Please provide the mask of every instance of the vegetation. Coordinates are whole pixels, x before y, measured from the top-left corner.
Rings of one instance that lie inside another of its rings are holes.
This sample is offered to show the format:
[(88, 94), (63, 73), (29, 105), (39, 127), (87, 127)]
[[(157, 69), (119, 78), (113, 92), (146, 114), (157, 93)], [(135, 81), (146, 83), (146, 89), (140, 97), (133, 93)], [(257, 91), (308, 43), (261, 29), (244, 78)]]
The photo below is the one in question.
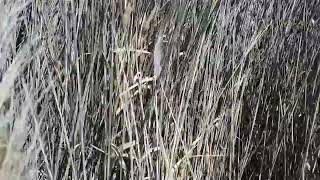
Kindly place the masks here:
[(320, 156), (319, 118), (320, 84), (320, 23), (320, 2), (316, 0), (305, 1), (299, 0), (265, 1), (253, 0), (195, 0), (185, 1), (163, 0), (64, 0), (0, 0), (0, 158), (1, 164), (0, 179), (145, 179), (320, 179), (318, 160)]

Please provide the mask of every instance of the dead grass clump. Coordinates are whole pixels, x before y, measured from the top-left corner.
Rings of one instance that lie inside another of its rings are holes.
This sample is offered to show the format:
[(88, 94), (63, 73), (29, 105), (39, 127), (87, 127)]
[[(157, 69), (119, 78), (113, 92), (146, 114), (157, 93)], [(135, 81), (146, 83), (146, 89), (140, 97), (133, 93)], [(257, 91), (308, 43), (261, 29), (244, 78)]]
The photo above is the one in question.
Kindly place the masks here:
[(68, 0), (8, 1), (0, 0), (0, 62), (0, 141), (1, 179), (204, 179), (318, 179), (319, 139), (318, 135), (320, 90), (319, 73), (319, 13), (320, 3), (315, 0), (308, 3), (300, 1), (240, 1), (116, 1), (94, 0), (88, 1)]

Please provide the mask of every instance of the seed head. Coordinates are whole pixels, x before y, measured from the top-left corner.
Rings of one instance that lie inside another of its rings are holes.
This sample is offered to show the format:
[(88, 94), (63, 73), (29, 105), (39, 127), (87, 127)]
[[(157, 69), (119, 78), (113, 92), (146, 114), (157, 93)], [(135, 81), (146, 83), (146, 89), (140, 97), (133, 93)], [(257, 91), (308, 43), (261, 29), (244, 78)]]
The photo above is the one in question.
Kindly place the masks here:
[(153, 56), (154, 54), (154, 62), (153, 60), (154, 66), (154, 75), (155, 77), (159, 77), (160, 74), (162, 69), (162, 62), (161, 62), (163, 59), (163, 38), (162, 33), (160, 33), (155, 44), (154, 51)]

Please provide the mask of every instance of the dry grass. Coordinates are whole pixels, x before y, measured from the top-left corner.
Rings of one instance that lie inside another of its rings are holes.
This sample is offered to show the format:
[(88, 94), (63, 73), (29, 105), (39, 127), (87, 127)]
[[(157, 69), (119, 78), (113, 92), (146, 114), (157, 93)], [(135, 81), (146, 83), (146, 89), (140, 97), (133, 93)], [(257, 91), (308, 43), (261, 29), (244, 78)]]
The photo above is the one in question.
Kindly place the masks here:
[(194, 1), (156, 1), (70, 0), (66, 1), (50, 0), (0, 0), (0, 109), (0, 141), (1, 179), (216, 179), (316, 179), (320, 177), (318, 162), (319, 157), (319, 118), (320, 84), (319, 80), (320, 18), (320, 3), (316, 1), (231, 1), (209, 0)]

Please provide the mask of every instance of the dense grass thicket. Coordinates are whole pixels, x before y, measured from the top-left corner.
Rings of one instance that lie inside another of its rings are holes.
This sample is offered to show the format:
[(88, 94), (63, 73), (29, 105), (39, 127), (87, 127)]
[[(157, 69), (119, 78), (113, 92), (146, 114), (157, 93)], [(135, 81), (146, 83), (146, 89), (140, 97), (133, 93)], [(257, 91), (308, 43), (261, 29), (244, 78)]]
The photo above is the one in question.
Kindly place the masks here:
[(320, 0), (314, 0), (130, 0), (0, 0), (0, 179), (78, 180), (105, 179), (256, 179), (320, 179), (320, 117), (319, 113), (320, 93)]

